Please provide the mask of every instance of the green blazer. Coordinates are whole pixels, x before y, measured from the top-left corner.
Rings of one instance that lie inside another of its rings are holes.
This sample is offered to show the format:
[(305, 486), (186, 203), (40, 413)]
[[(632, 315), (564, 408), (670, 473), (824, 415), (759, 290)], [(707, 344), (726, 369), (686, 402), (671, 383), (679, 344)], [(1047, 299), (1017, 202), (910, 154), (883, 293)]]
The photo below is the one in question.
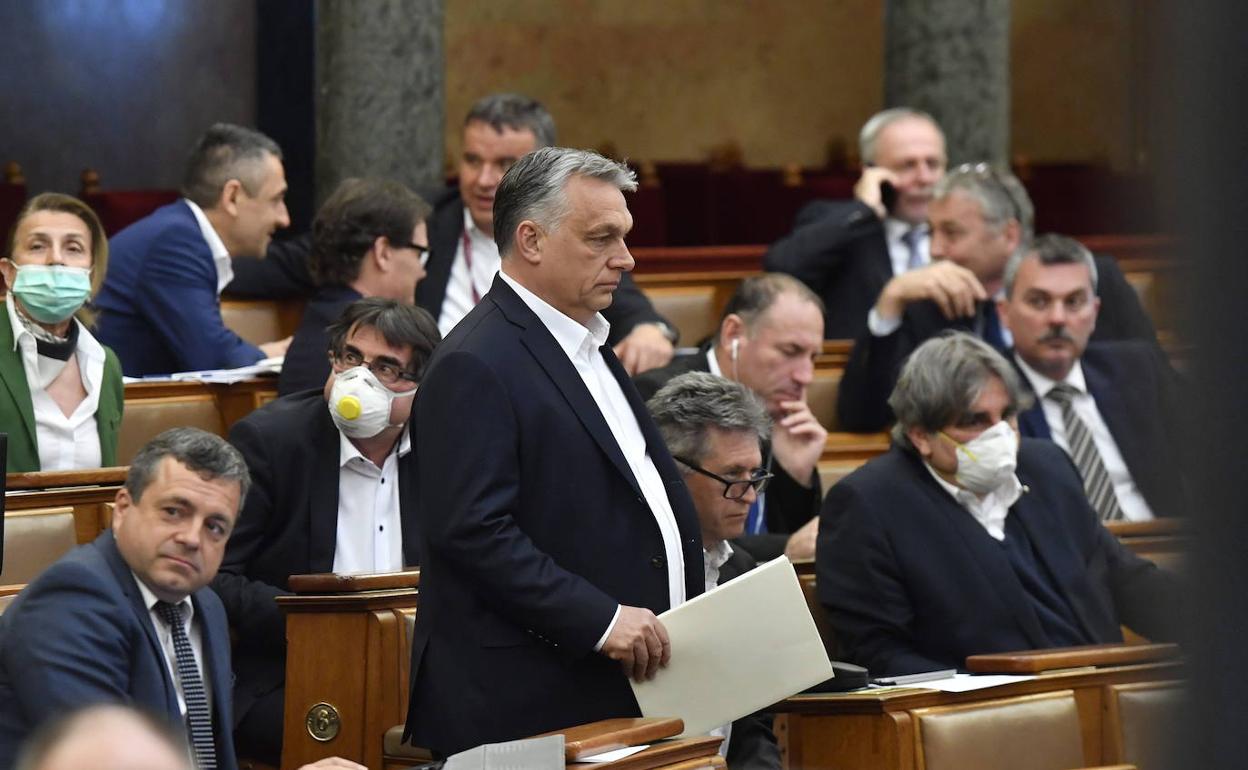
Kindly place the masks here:
[[(19, 352), (14, 347), (14, 336), (6, 307), (0, 301), (0, 424), (0, 432), (8, 433), (7, 472), (28, 472), (41, 470), (40, 466), (32, 399)], [(116, 465), (117, 443), (123, 408), (124, 394), (121, 368), (118, 359), (111, 349), (105, 347), (105, 360), (100, 398), (96, 416), (100, 441), (102, 466), (107, 467)]]

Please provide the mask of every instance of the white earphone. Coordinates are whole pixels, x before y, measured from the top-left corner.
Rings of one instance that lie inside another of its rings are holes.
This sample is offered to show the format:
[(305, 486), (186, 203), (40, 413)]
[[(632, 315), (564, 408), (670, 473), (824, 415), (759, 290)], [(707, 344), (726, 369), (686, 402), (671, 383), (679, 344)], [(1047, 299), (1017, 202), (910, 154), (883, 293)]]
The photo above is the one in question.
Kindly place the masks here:
[(739, 343), (739, 338), (734, 338), (731, 343), (731, 357), (734, 364), (737, 360)]

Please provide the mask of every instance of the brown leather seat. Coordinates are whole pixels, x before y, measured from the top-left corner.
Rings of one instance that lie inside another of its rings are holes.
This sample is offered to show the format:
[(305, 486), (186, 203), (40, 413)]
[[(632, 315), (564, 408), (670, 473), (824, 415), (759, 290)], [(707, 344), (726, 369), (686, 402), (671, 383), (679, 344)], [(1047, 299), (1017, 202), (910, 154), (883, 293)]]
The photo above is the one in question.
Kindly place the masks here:
[(719, 315), (716, 305), (716, 293), (713, 285), (697, 286), (651, 287), (644, 290), (657, 312), (667, 318), (680, 334), (677, 345), (686, 347), (695, 346), (718, 330)]
[(54, 562), (77, 545), (73, 507), (60, 507), (10, 511), (5, 514), (4, 568), (0, 575), (0, 585), (28, 583)]
[(146, 443), (165, 430), (175, 427), (187, 426), (199, 428), (224, 437), (226, 429), (221, 413), (211, 393), (205, 392), (193, 395), (135, 399), (130, 399), (125, 402), (122, 422), (119, 434), (117, 459), (119, 464), (129, 465), (137, 453)]
[(269, 301), (223, 300), (221, 304), (221, 316), (225, 326), (248, 342), (257, 345), (284, 338), (281, 308), (278, 303)]
[(822, 426), (829, 431), (839, 431), (839, 424), (836, 415), (836, 407), (837, 397), (842, 371), (833, 369), (816, 369), (814, 379), (808, 389), (807, 400), (812, 413)]
[(1073, 690), (1055, 692), (960, 705), (917, 709), (911, 712), (915, 727), (916, 765), (920, 770), (998, 770), (1007, 766), (1013, 770), (1067, 770), (1085, 766), (1079, 719)]
[(1169, 753), (1167, 738), (1174, 735), (1174, 726), (1183, 718), (1186, 696), (1182, 683), (1173, 681), (1110, 685), (1107, 695), (1107, 725), (1109, 733), (1106, 750), (1109, 761), (1134, 764), (1141, 770), (1165, 770), (1182, 766)]

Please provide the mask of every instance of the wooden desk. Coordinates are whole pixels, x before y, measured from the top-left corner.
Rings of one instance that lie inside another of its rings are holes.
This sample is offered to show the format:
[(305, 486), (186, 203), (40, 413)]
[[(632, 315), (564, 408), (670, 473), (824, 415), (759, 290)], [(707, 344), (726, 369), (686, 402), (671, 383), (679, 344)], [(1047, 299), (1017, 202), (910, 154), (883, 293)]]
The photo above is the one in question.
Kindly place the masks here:
[(1116, 726), (1107, 723), (1107, 692), (1110, 685), (1137, 682), (1171, 680), (1182, 677), (1182, 663), (1170, 662), (1049, 675), (1014, 684), (966, 693), (947, 693), (919, 688), (896, 688), (858, 693), (797, 696), (777, 704), (777, 732), (788, 768), (807, 770), (916, 770), (915, 737), (910, 711), (923, 707), (969, 703), (1037, 693), (1073, 689), (1078, 709), (1086, 765), (1108, 764), (1106, 733)]
[(90, 542), (109, 525), (112, 504), (118, 490), (125, 481), (127, 468), (118, 467), (76, 471), (17, 473), (6, 475), (5, 511), (14, 511), (67, 506), (74, 510), (76, 542), (82, 544)]

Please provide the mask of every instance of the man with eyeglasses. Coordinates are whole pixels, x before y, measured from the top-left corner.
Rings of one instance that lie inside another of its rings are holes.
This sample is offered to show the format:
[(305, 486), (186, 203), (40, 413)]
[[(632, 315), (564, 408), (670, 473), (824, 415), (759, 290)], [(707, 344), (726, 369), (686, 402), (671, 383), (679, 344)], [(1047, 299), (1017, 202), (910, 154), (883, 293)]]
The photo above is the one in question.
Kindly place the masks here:
[[(999, 322), (994, 301), (1003, 295), (1005, 266), (1011, 254), (1028, 243), (1033, 235), (1034, 208), (1024, 187), (1009, 171), (981, 163), (963, 165), (946, 174), (935, 186), (928, 212), (931, 229), (931, 264), (893, 277), (883, 288), (867, 316), (867, 330), (858, 336), (838, 389), (837, 409), (840, 426), (851, 431), (881, 431), (893, 419), (886, 400), (905, 358), (925, 340), (948, 328), (972, 333), (1003, 353), (1012, 346), (1012, 338)], [(1111, 257), (1097, 258), (1103, 322), (1096, 329), (1097, 339), (1141, 338), (1155, 341), (1155, 332), (1136, 295)]]
[(429, 313), (408, 303), (372, 296), (350, 304), (328, 329), (330, 372), (321, 390), (304, 391), (280, 398), (233, 425), (228, 440), (242, 452), (254, 480), (213, 587), (221, 597), (238, 643), (235, 650), (235, 710), (240, 720), (235, 733), (240, 753), (276, 766), (280, 757), (284, 706), (285, 620), (274, 598), (287, 592), (289, 575), (328, 572), (391, 572), (418, 565), (420, 560), (416, 537), (417, 475), (409, 425), (416, 388), (440, 335)]
[(300, 324), (287, 351), (278, 383), (279, 396), (313, 388), (322, 389), (330, 369), (325, 354), (329, 339), (326, 329), (350, 303), (365, 297), (382, 297), (412, 305), (416, 288), (425, 275), (423, 259), (428, 249), (426, 220), (431, 208), (421, 197), (397, 181), (373, 178), (355, 178), (344, 180), (320, 208), (313, 223), (310, 268), (320, 288), (307, 304)]
[[(771, 421), (761, 400), (744, 385), (707, 372), (688, 372), (670, 379), (646, 404), (684, 478), (698, 516), (701, 532), (706, 591), (757, 566), (755, 560), (745, 551), (733, 548), (729, 541), (742, 535), (749, 509), (766, 488), (773, 475), (764, 468), (760, 446), (769, 436)], [(720, 749), (730, 768), (780, 768), (780, 760), (770, 714), (758, 713), (717, 728), (726, 739)]]

